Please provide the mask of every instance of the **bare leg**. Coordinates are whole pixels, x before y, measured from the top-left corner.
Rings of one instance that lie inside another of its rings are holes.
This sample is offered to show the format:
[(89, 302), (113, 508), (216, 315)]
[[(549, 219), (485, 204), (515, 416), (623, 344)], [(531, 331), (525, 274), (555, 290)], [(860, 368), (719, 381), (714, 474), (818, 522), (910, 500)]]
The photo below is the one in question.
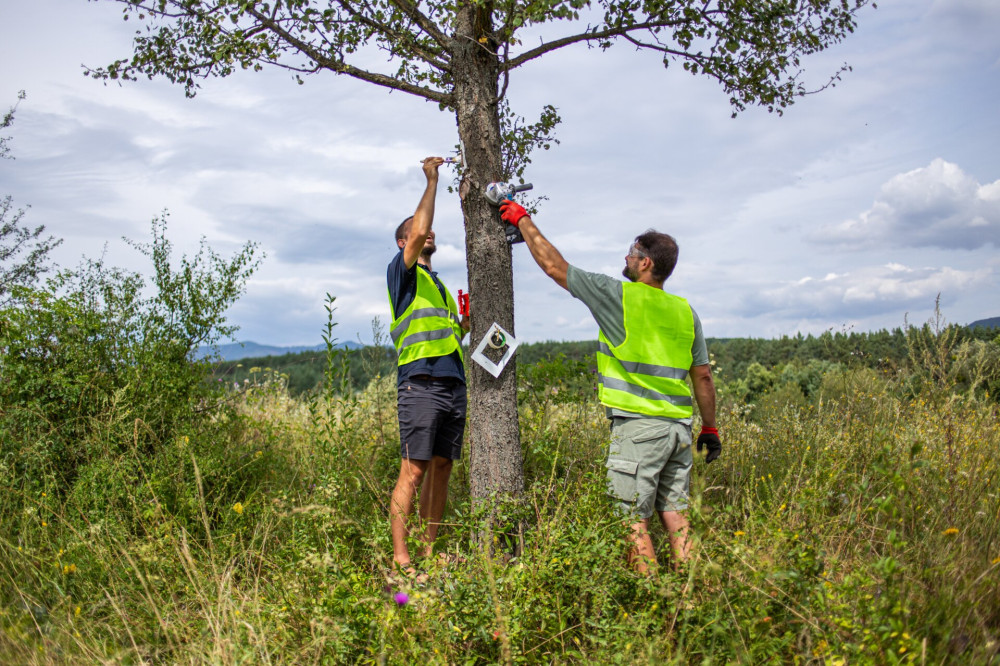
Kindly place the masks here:
[(421, 539), (425, 543), (423, 555), (427, 557), (431, 557), (433, 546), (446, 504), (448, 484), (453, 463), (451, 459), (438, 456), (434, 456), (424, 477), (419, 504), (419, 513), (423, 526), (423, 532)]
[(631, 532), (628, 537), (633, 546), (628, 555), (628, 562), (636, 572), (645, 575), (650, 573), (650, 567), (655, 568), (657, 564), (652, 541), (648, 531), (648, 518), (631, 525)]
[(410, 565), (410, 557), (406, 542), (409, 531), (408, 522), (413, 513), (416, 493), (422, 482), (430, 461), (402, 459), (400, 474), (392, 495), (390, 507), (390, 524), (394, 553), (394, 560), (398, 565), (405, 566)]
[(659, 511), (662, 524), (669, 536), (673, 558), (673, 566), (677, 570), (689, 557), (691, 543), (688, 537), (689, 524), (682, 512), (672, 511)]

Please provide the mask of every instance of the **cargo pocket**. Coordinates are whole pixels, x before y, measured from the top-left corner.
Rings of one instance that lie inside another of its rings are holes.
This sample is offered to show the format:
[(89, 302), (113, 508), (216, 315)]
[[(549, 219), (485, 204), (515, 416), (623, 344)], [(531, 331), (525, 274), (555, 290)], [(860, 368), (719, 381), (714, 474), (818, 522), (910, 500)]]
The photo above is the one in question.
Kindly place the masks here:
[(639, 431), (632, 434), (631, 441), (636, 444), (662, 438), (666, 435), (669, 430), (662, 424), (658, 423), (649, 426)]
[(608, 477), (608, 493), (620, 500), (628, 502), (635, 502), (637, 497), (637, 482), (636, 478), (638, 462), (619, 458), (609, 458), (606, 464)]

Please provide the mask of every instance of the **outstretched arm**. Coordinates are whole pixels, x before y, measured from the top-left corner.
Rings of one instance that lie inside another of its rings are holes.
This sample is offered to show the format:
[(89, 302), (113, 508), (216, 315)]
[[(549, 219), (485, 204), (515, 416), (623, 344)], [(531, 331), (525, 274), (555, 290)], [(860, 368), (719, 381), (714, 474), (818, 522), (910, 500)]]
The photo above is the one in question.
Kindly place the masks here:
[(428, 157), (423, 162), (423, 171), (427, 180), (426, 187), (411, 222), (403, 249), (403, 258), (407, 269), (412, 268), (420, 256), (432, 227), (438, 178), (438, 167), (445, 161), (440, 157)]
[(520, 204), (507, 200), (501, 206), (502, 218), (518, 227), (533, 258), (541, 269), (558, 284), (567, 290), (567, 274), (568, 264), (557, 249), (546, 239)]

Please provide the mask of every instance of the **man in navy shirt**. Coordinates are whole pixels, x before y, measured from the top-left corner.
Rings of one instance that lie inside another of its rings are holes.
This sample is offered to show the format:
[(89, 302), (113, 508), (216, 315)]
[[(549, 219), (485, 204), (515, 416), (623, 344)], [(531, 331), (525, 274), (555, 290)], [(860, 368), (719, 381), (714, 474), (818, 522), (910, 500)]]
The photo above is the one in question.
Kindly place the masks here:
[(415, 575), (407, 545), (416, 496), (419, 488), (419, 513), (421, 529), (414, 534), (423, 544), (422, 556), (430, 556), (446, 502), (448, 482), (454, 460), (460, 459), (466, 416), (466, 389), (461, 340), (469, 326), (468, 318), (459, 318), (457, 304), (431, 267), (431, 258), (436, 248), (432, 226), (439, 166), (444, 162), (441, 157), (429, 157), (422, 162), (427, 185), (414, 215), (400, 224), (396, 231), (396, 242), (400, 250), (388, 266), (387, 279), (393, 321), (390, 333), (398, 354), (398, 409), (402, 463), (390, 506), (390, 523), (396, 567), (411, 575)]

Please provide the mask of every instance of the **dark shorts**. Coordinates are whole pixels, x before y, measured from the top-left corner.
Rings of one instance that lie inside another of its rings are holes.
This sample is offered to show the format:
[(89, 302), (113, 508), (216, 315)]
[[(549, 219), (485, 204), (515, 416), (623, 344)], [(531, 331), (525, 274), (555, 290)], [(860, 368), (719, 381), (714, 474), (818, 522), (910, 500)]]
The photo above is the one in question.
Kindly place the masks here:
[(436, 456), (454, 460), (460, 458), (466, 419), (467, 400), (466, 385), (456, 380), (412, 377), (403, 381), (398, 387), (398, 409), (401, 455), (403, 459), (428, 460)]

